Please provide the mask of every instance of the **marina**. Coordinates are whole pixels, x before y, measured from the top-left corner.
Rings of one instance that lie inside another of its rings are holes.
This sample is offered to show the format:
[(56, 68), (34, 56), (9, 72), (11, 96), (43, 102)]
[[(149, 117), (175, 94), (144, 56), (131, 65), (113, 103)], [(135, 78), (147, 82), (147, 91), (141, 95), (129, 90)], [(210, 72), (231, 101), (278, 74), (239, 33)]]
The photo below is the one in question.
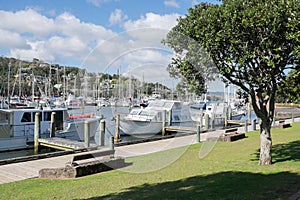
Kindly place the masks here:
[[(30, 160), (23, 159), (22, 162), (0, 165), (0, 184), (26, 179), (39, 177), (39, 171), (45, 168), (57, 168), (64, 167), (67, 162), (71, 162), (76, 152), (72, 151), (66, 151), (64, 156), (63, 154), (58, 156), (45, 158), (41, 159), (28, 159)], [(197, 134), (191, 134), (187, 135), (178, 135), (174, 137), (166, 139), (163, 139), (141, 143), (137, 143), (129, 145), (117, 145), (114, 147), (115, 151), (115, 156), (120, 156), (125, 158), (147, 154), (190, 145), (199, 142)], [(208, 138), (221, 136), (225, 133), (227, 129), (218, 130), (206, 132), (200, 134), (200, 141), (203, 142), (209, 140)], [(245, 133), (245, 126), (240, 127), (236, 128), (238, 133)], [(300, 118), (296, 118), (292, 119), (286, 120), (285, 121), (291, 124), (294, 119), (295, 122), (299, 122)], [(247, 129), (251, 131), (251, 126), (248, 126)], [(256, 127), (258, 130), (259, 126), (257, 123)]]

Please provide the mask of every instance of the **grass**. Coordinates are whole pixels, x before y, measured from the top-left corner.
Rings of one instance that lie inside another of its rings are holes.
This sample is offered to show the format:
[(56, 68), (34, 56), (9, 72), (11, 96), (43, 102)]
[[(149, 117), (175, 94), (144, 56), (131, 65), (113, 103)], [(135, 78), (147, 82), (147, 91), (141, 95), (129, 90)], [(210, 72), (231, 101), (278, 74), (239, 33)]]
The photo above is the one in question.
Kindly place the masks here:
[(276, 129), (272, 130), (273, 142), (273, 158), (274, 164), (270, 166), (262, 166), (258, 165), (259, 145), (259, 135), (258, 131), (248, 133), (246, 139), (241, 140), (231, 143), (226, 143), (218, 142), (207, 156), (201, 159), (199, 157), (199, 153), (202, 145), (214, 146), (214, 143), (200, 143), (192, 145), (187, 148), (180, 148), (133, 158), (126, 159), (126, 163), (131, 164), (126, 169), (110, 171), (76, 179), (62, 180), (34, 179), (16, 182), (0, 185), (0, 199), (122, 199), (286, 199), (300, 189), (300, 123), (293, 123), (292, 128), (282, 129)]

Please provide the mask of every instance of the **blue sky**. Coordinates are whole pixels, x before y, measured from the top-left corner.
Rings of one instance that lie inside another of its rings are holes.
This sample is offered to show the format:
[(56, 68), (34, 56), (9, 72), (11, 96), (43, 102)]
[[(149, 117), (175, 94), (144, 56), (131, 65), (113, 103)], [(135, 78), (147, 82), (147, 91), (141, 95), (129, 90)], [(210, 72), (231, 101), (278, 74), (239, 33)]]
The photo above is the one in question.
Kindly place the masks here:
[[(132, 75), (138, 78), (144, 77), (145, 81), (161, 82), (171, 87), (175, 80), (168, 79), (167, 65), (174, 54), (172, 50), (163, 46), (160, 42), (171, 28), (176, 25), (176, 19), (180, 16), (187, 14), (187, 9), (200, 2), (195, 0), (150, 0), (146, 1), (130, 0), (16, 0), (0, 0), (0, 55), (28, 60), (36, 58), (48, 63), (57, 63), (62, 65), (86, 68), (90, 71), (99, 72), (116, 73), (118, 69), (125, 75)], [(210, 3), (220, 3), (216, 0), (211, 0)]]

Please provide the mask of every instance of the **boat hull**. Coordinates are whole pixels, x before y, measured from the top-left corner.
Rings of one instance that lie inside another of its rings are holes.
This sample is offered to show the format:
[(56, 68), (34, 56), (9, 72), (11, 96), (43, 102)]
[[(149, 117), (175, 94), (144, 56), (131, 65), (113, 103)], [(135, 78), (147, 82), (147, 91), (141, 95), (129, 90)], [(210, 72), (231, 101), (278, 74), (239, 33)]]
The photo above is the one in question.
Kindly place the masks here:
[(120, 128), (124, 134), (131, 135), (154, 135), (160, 133), (162, 130), (162, 122), (141, 121), (128, 120), (121, 120), (120, 123)]

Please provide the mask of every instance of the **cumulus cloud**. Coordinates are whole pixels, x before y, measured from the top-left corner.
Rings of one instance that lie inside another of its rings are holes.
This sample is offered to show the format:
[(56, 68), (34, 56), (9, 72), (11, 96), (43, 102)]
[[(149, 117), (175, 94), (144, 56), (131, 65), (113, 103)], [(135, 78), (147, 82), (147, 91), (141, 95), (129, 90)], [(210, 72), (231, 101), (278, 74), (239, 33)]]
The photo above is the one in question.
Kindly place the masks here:
[[(27, 9), (14, 12), (0, 11), (0, 33), (2, 36), (0, 39), (0, 45), (2, 49), (9, 49), (9, 56), (27, 60), (32, 60), (32, 58), (38, 58), (46, 62), (50, 62), (70, 65), (87, 68), (89, 71), (98, 72), (116, 73), (117, 69), (121, 66), (124, 73), (132, 71), (138, 66), (139, 72), (143, 71), (145, 78), (156, 80), (166, 78), (166, 67), (170, 60), (172, 51), (160, 43), (170, 29), (175, 25), (178, 15), (174, 14), (166, 15), (160, 15), (152, 13), (148, 13), (136, 20), (127, 20), (128, 17), (120, 10), (116, 9), (111, 15), (110, 20), (111, 24), (121, 24), (125, 31), (119, 34), (100, 25), (88, 23), (82, 21), (71, 13), (65, 12), (57, 16), (47, 17), (32, 9)], [(156, 75), (158, 66), (161, 68)]]
[(167, 0), (163, 2), (165, 3), (164, 4), (167, 6), (178, 8), (180, 7), (178, 3), (177, 4), (176, 0)]
[(109, 20), (111, 26), (113, 25), (120, 24), (125, 20), (129, 19), (128, 18), (128, 16), (124, 14), (123, 14), (122, 10), (118, 9), (115, 9), (114, 12), (111, 13)]

